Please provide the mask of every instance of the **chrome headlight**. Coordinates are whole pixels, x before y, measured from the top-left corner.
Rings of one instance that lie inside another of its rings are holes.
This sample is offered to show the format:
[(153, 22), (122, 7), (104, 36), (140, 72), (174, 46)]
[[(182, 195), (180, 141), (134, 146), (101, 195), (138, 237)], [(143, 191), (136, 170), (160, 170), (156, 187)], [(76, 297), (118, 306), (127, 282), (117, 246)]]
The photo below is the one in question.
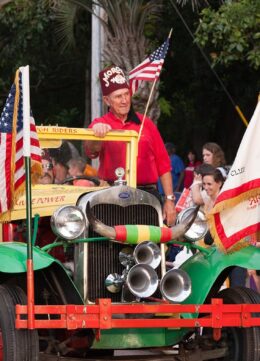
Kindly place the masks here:
[(80, 236), (84, 232), (86, 224), (84, 215), (82, 211), (78, 207), (74, 206), (64, 206), (57, 209), (54, 213), (51, 218), (51, 226), (54, 233), (58, 236), (67, 239), (71, 240)]

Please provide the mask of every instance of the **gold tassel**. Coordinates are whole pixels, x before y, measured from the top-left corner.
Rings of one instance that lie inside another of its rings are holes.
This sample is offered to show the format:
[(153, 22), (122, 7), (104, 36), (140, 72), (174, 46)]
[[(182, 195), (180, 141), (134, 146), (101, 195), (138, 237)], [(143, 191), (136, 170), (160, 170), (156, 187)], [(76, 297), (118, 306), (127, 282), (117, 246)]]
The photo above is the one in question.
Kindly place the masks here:
[(210, 210), (210, 214), (213, 214), (218, 213), (228, 208), (231, 208), (244, 201), (249, 200), (249, 198), (254, 197), (258, 195), (260, 195), (260, 189), (258, 188), (256, 189), (252, 189), (245, 192), (231, 199), (225, 200), (215, 205), (211, 211)]

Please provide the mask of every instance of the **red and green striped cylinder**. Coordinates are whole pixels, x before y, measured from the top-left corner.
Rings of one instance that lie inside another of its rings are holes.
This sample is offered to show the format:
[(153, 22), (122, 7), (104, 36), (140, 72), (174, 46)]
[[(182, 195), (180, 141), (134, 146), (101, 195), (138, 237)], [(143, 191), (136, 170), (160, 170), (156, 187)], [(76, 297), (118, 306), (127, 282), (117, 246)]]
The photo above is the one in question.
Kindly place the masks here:
[(115, 240), (120, 243), (137, 244), (148, 240), (155, 243), (165, 243), (172, 240), (172, 232), (171, 228), (166, 227), (162, 227), (147, 225), (119, 225), (114, 227), (116, 232)]

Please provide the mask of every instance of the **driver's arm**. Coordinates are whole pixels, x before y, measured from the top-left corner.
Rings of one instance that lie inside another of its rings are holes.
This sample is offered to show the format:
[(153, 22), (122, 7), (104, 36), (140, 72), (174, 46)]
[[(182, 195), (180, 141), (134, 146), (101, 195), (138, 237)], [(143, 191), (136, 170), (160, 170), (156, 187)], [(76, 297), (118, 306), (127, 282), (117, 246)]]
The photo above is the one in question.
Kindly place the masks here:
[[(84, 144), (87, 155), (91, 158), (96, 158), (98, 155), (100, 151), (102, 146), (102, 142), (98, 141), (85, 141), (85, 144)], [(96, 123), (92, 128), (95, 136), (99, 137), (104, 138), (109, 131), (111, 130), (111, 126), (109, 124), (103, 123)]]

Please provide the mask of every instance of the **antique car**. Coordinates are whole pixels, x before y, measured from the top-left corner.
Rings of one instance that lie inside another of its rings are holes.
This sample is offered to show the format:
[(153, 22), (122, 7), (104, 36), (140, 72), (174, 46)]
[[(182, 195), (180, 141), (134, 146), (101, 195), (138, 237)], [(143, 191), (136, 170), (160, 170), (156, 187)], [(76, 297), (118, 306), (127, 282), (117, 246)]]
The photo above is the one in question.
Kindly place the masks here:
[[(207, 226), (202, 214), (194, 207), (181, 215), (173, 228), (164, 227), (160, 201), (147, 191), (136, 188), (136, 162), (138, 143), (138, 134), (132, 132), (111, 132), (101, 141), (124, 141), (127, 147), (126, 169), (114, 169), (118, 179), (110, 186), (79, 187), (67, 184), (33, 185), (31, 202), (33, 222), (32, 240), (26, 239), (26, 202), (24, 196), (18, 200), (11, 214), (10, 222), (2, 223), (0, 250), (0, 321), (1, 339), (0, 360), (9, 361), (64, 360), (113, 358), (114, 350), (151, 350), (160, 352), (159, 359), (184, 360), (211, 360), (260, 361), (260, 295), (250, 288), (223, 288), (224, 283), (233, 267), (240, 266), (251, 269), (258, 269), (260, 252), (258, 248), (251, 246), (231, 254), (223, 254), (215, 245), (207, 246), (201, 242)], [(63, 140), (78, 142), (96, 139), (91, 130), (57, 127), (37, 127), (41, 148), (59, 148)], [(174, 244), (192, 250), (192, 256), (179, 266), (169, 265), (166, 261), (167, 250)], [(29, 255), (33, 265), (33, 274), (27, 273)]]

